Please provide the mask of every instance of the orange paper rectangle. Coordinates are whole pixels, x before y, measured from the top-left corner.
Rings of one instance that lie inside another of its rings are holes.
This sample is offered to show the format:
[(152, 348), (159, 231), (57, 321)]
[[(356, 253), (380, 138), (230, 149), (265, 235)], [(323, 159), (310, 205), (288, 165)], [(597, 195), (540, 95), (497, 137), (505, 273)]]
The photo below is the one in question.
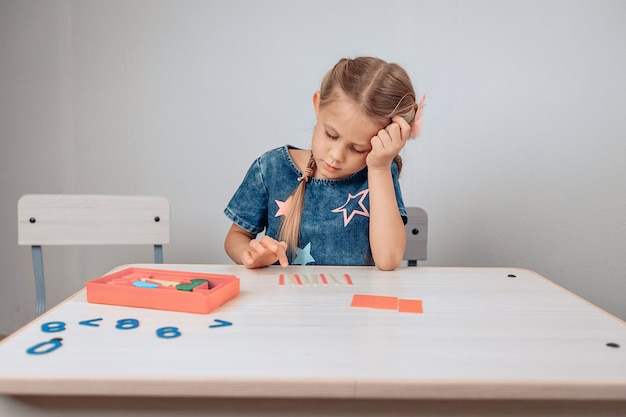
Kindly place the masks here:
[(423, 313), (422, 300), (400, 299), (398, 303), (398, 312), (417, 313)]
[(373, 308), (375, 299), (375, 295), (367, 295), (355, 294), (352, 300), (351, 307)]
[(385, 309), (396, 310), (398, 307), (398, 297), (382, 296), (375, 296), (373, 308), (381, 309)]

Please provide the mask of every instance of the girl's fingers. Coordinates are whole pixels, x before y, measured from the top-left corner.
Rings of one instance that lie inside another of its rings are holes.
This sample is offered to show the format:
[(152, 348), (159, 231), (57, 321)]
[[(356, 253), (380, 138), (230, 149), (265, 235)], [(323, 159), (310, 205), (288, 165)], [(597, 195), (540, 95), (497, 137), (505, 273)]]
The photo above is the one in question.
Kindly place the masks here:
[(264, 235), (258, 245), (262, 247), (262, 253), (268, 255), (267, 253), (268, 251), (272, 253), (272, 259), (271, 264), (278, 260), (281, 266), (285, 267), (289, 265), (287, 256), (286, 254), (287, 246), (286, 242), (280, 242), (274, 239)]
[(265, 246), (263, 245), (258, 241), (254, 239), (250, 241), (249, 248), (252, 257), (255, 254), (262, 255), (265, 251)]
[(248, 268), (252, 268), (254, 265), (254, 260), (249, 250), (245, 250), (243, 254), (241, 260), (244, 266), (246, 266)]
[(286, 267), (289, 266), (289, 262), (286, 254), (287, 246), (286, 242), (279, 242), (276, 254), (279, 262), (282, 267)]
[(398, 116), (394, 116), (392, 119), (392, 124), (388, 126), (388, 128), (392, 126), (397, 126), (397, 131), (399, 134), (399, 139), (405, 141), (409, 136), (411, 129), (411, 127), (407, 121), (402, 117)]

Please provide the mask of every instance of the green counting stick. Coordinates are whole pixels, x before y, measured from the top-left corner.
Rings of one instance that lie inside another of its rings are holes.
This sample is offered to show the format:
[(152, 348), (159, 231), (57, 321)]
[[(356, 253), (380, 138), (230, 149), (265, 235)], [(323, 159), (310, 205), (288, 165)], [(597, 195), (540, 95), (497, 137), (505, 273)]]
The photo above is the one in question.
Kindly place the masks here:
[(208, 280), (204, 279), (192, 279), (190, 284), (180, 284), (176, 285), (177, 290), (182, 291), (193, 291), (193, 289), (205, 283), (209, 283), (209, 287), (210, 289), (210, 284)]

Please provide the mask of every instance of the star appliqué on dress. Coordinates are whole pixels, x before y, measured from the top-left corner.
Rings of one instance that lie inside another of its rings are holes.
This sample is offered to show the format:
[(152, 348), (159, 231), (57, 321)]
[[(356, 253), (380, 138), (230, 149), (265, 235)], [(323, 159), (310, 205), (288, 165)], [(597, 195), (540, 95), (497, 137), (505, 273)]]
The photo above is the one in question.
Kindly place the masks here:
[(287, 200), (283, 202), (279, 200), (275, 200), (275, 201), (279, 208), (278, 209), (275, 215), (275, 217), (281, 216), (282, 215), (286, 215), (289, 209), (292, 198), (292, 196), (290, 196)]
[[(369, 189), (366, 189), (354, 195), (349, 193), (348, 198), (345, 204), (337, 208), (332, 210), (332, 212), (337, 213), (343, 212), (344, 224), (344, 228), (348, 225), (354, 216), (358, 214), (369, 218), (369, 211), (365, 206), (363, 202), (367, 195), (368, 195)], [(357, 203), (358, 207), (352, 209), (348, 216), (348, 207), (352, 201), (358, 199)]]
[(310, 252), (311, 248), (311, 243), (309, 242), (303, 249), (299, 248), (296, 248), (296, 257), (293, 261), (292, 264), (297, 265), (306, 265), (306, 264), (311, 262), (315, 262), (315, 259), (311, 256)]

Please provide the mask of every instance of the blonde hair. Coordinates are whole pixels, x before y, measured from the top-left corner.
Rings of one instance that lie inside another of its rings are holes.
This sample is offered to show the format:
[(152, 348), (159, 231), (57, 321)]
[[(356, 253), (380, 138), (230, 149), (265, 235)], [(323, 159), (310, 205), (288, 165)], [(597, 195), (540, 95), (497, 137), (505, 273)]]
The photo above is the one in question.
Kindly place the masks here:
[[(416, 95), (409, 76), (403, 68), (396, 64), (387, 62), (381, 59), (372, 57), (358, 57), (353, 59), (343, 58), (325, 75), (322, 81), (320, 91), (320, 108), (336, 100), (343, 94), (359, 105), (365, 115), (376, 124), (385, 126), (389, 124), (393, 116), (402, 116), (410, 125), (414, 120), (417, 108)], [(306, 184), (315, 171), (315, 162), (312, 154), (306, 171), (300, 179), (300, 183), (292, 193), (292, 199), (287, 212), (283, 218), (279, 232), (279, 239), (286, 242), (292, 256), (299, 243), (300, 228)], [(402, 167), (402, 159), (398, 154), (394, 159), (400, 173)]]

